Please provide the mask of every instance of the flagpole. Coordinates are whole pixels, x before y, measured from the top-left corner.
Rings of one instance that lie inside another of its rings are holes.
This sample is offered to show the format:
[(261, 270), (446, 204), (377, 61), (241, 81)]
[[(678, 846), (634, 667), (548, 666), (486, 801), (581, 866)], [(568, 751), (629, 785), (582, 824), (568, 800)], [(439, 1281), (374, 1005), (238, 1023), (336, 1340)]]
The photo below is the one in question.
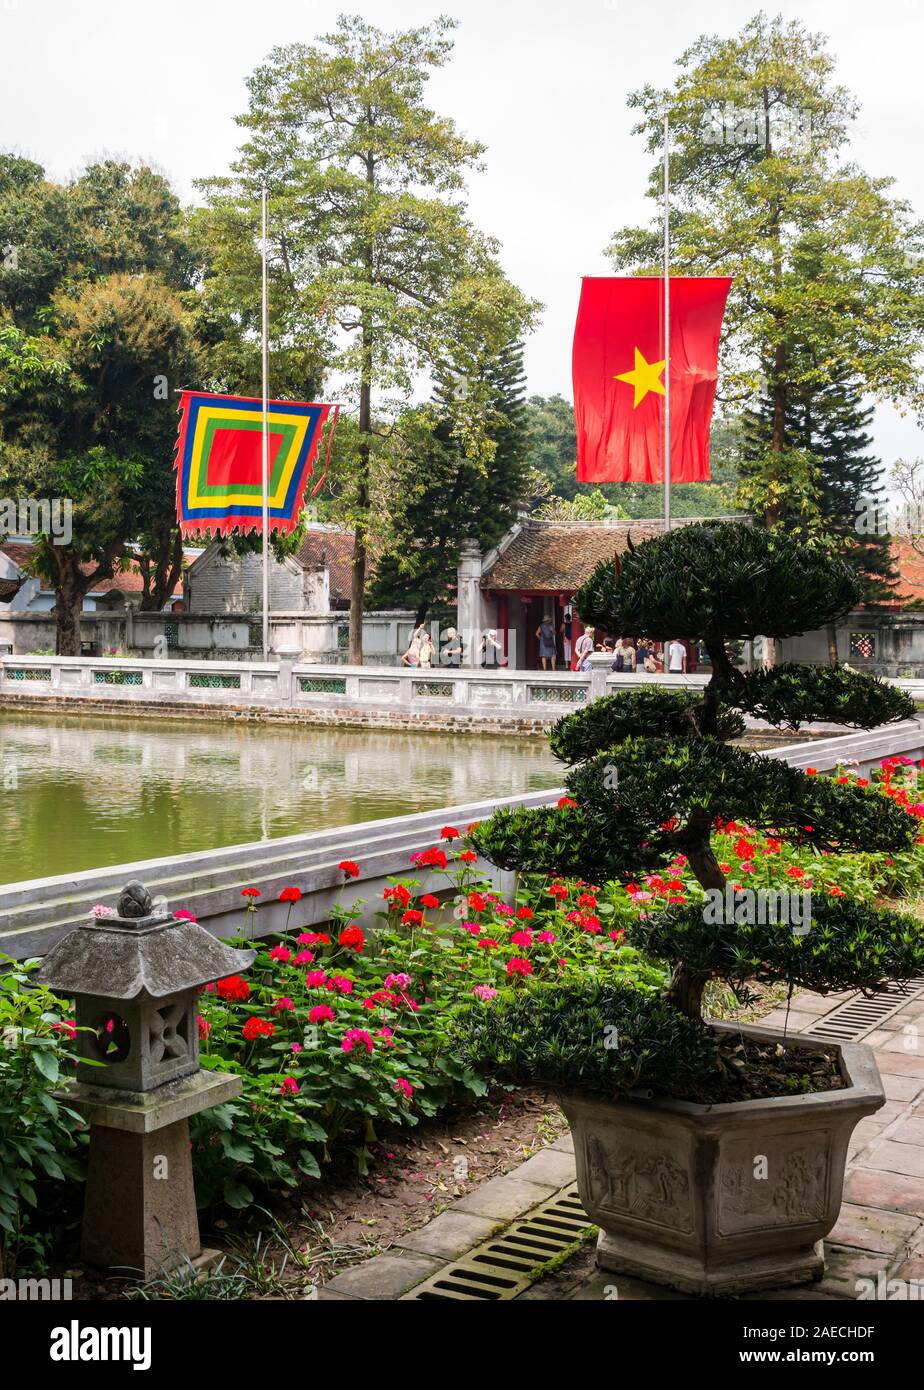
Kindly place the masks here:
[(262, 262), (262, 490), (262, 642), (264, 662), (269, 660), (269, 513), (268, 500), (269, 478), (268, 421), (268, 306), (267, 283), (267, 191), (265, 183), (261, 191), (262, 236), (261, 240)]
[(671, 521), (671, 472), (670, 385), (670, 280), (669, 275), (670, 255), (669, 208), (669, 116), (665, 112), (664, 121), (663, 193), (663, 258), (664, 280), (664, 345), (665, 367), (664, 444), (664, 532), (669, 532)]

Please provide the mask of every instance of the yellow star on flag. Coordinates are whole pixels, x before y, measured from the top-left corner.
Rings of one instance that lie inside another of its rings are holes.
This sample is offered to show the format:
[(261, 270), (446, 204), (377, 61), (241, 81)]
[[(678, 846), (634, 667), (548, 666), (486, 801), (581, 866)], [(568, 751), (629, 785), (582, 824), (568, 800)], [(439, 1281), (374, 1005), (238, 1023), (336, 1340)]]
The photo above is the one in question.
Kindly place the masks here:
[(616, 376), (615, 380), (632, 384), (634, 391), (633, 408), (637, 407), (650, 391), (665, 396), (665, 386), (659, 378), (666, 364), (665, 360), (649, 363), (637, 347), (634, 347), (634, 367), (632, 371)]

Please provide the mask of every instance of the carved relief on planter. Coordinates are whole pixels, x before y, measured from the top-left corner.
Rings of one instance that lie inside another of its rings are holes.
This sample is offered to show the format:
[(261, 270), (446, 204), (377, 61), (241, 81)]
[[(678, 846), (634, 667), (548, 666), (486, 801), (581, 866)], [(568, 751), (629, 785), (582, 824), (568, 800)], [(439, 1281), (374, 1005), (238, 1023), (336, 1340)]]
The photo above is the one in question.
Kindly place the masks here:
[(619, 1139), (619, 1130), (607, 1130), (605, 1141), (599, 1132), (585, 1135), (585, 1166), (594, 1207), (600, 1211), (632, 1217), (640, 1221), (685, 1232), (692, 1231), (689, 1175), (686, 1167), (667, 1149), (662, 1141), (636, 1132), (628, 1143)]
[(722, 1144), (718, 1185), (718, 1231), (724, 1234), (814, 1223), (824, 1218), (828, 1200), (828, 1180), (827, 1136), (824, 1131), (802, 1131), (789, 1134), (733, 1140)]

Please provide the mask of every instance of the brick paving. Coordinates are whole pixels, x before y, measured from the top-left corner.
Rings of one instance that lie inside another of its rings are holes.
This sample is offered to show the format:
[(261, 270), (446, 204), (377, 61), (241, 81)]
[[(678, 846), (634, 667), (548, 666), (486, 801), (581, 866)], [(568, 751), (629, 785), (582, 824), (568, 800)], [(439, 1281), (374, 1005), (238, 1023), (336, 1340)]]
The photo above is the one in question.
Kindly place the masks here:
[[(745, 1296), (757, 1300), (854, 1300), (858, 1278), (924, 1279), (924, 992), (861, 1041), (873, 1045), (887, 1100), (883, 1107), (856, 1127), (849, 1150), (843, 1203), (839, 1219), (825, 1243), (826, 1271), (820, 1283)], [(572, 1142), (568, 1134), (503, 1177), (496, 1177), (382, 1254), (333, 1278), (319, 1293), (319, 1298), (395, 1299), (575, 1179)], [(596, 1269), (592, 1242), (553, 1275), (537, 1282), (518, 1296), (526, 1300), (688, 1300), (688, 1296), (638, 1279)], [(780, 1009), (760, 1021), (770, 1027), (803, 1033), (851, 995), (825, 997), (805, 993), (795, 997), (790, 1010)]]

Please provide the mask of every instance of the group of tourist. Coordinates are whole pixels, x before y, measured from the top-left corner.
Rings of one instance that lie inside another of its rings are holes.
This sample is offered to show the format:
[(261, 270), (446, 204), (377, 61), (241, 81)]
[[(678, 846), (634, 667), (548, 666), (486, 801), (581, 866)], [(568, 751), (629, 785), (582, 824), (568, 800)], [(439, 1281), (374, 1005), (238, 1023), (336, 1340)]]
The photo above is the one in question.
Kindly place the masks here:
[[(595, 641), (595, 630), (592, 626), (586, 627), (571, 648), (572, 621), (570, 613), (567, 608), (560, 628), (566, 665), (574, 672), (589, 670), (590, 656), (595, 651), (611, 654), (611, 671), (630, 673), (642, 670), (649, 674), (663, 673), (680, 674), (687, 671), (687, 649), (677, 637), (665, 643), (625, 637)], [(539, 658), (543, 670), (556, 671), (558, 655), (557, 635), (550, 614), (545, 614), (535, 634), (539, 644)]]
[[(408, 647), (400, 659), (404, 666), (427, 669), (433, 667), (435, 658), (440, 666), (461, 667), (463, 657), (463, 647), (462, 638), (454, 627), (447, 627), (438, 657), (425, 621), (413, 630)], [(496, 630), (491, 629), (482, 636), (478, 645), (478, 665), (483, 667), (506, 666), (508, 662)]]

